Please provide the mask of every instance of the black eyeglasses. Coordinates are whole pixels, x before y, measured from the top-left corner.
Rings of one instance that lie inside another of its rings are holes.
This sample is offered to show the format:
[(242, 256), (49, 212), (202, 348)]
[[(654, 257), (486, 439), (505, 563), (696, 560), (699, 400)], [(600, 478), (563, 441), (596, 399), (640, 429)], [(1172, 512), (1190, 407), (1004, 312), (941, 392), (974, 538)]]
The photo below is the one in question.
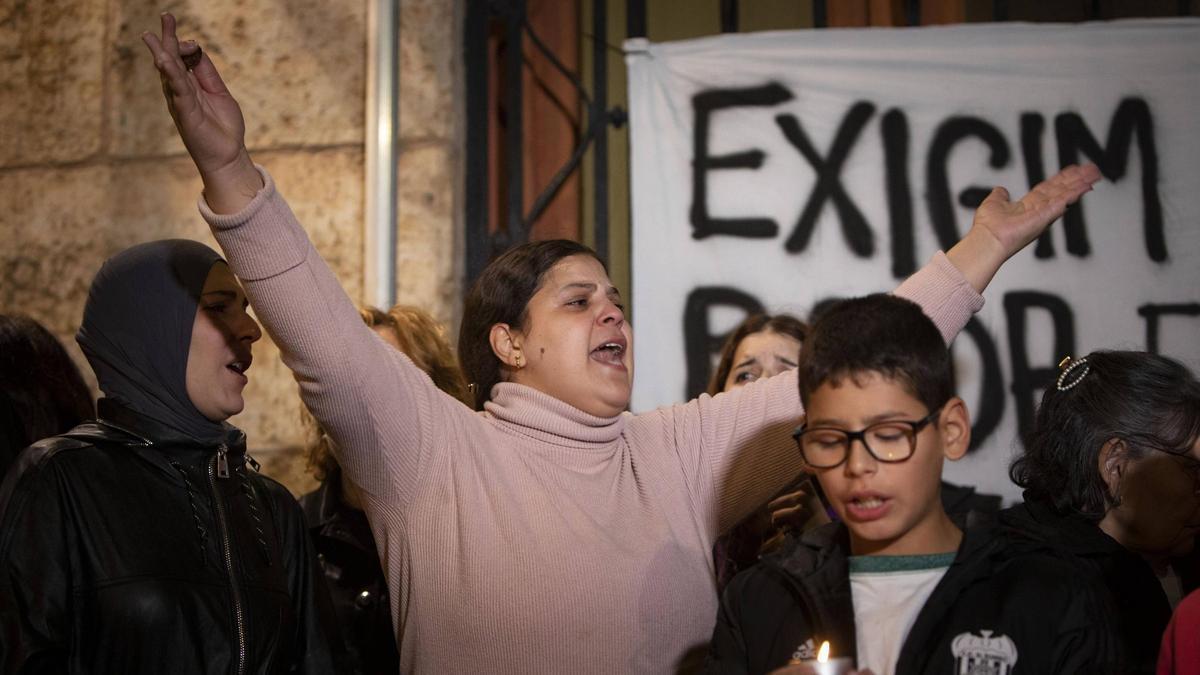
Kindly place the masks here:
[(845, 462), (849, 455), (850, 447), (855, 440), (861, 441), (869, 454), (878, 461), (888, 463), (904, 462), (913, 455), (916, 445), (916, 437), (923, 428), (936, 420), (942, 409), (940, 407), (919, 421), (905, 421), (899, 420), (876, 423), (858, 431), (850, 431), (829, 427), (808, 428), (807, 424), (797, 427), (793, 435), (803, 459), (810, 467), (822, 469), (834, 468)]

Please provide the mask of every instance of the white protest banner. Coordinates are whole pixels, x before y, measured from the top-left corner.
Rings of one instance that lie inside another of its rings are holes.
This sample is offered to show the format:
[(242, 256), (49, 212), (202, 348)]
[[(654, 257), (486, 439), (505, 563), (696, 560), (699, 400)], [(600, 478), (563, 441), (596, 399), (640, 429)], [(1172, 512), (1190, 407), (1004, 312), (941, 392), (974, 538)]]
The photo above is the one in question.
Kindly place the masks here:
[(702, 388), (721, 337), (750, 311), (790, 312), (804, 317), (819, 300), (891, 289), (939, 250), (949, 249), (969, 227), (973, 208), (994, 185), (1005, 185), (1016, 196), (1068, 163), (1097, 162), (1106, 179), (1044, 237), (1008, 262), (986, 292), (987, 305), (953, 345), (960, 390), (972, 412), (978, 446), (963, 461), (947, 466), (947, 479), (1015, 499), (1020, 493), (1007, 479), (1008, 464), (1061, 357), (1102, 348), (1149, 349), (1200, 366), (1200, 21), (1184, 19), (1078, 24), (997, 24), (901, 29), (836, 29), (728, 35), (660, 45), (633, 39), (626, 43), (630, 83), (633, 227), (633, 318), (637, 337), (634, 411), (684, 400)]

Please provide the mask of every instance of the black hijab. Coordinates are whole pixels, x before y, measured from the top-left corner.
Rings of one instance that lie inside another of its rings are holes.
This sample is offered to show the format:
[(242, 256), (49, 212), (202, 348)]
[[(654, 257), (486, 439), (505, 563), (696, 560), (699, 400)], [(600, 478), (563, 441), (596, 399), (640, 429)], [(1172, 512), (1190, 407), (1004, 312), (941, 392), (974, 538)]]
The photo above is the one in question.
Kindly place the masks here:
[(186, 392), (186, 371), (193, 326), (203, 286), (213, 265), (224, 260), (210, 248), (196, 241), (174, 239), (155, 241), (133, 246), (108, 259), (94, 278), (85, 306), (82, 323), (76, 339), (97, 377), (103, 395), (125, 407), (199, 441), (215, 443), (226, 440), (235, 428), (203, 417)]

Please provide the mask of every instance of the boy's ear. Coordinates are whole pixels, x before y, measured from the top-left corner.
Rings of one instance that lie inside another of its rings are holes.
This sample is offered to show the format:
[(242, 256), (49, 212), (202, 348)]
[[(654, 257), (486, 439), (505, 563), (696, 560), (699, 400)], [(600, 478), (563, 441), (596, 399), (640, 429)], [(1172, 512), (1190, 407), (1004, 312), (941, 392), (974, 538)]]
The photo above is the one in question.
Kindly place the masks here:
[(1107, 486), (1110, 497), (1115, 501), (1119, 498), (1121, 481), (1126, 471), (1129, 458), (1128, 449), (1123, 441), (1117, 438), (1111, 438), (1102, 446), (1097, 459), (1097, 465), (1100, 476)]
[(966, 453), (970, 445), (971, 433), (970, 416), (964, 401), (958, 397), (954, 397), (944, 406), (938, 419), (937, 430), (941, 438), (944, 456), (951, 461), (961, 459)]
[(494, 353), (501, 362), (510, 368), (519, 368), (520, 340), (519, 335), (508, 324), (502, 323), (492, 325), (489, 335), (489, 342)]

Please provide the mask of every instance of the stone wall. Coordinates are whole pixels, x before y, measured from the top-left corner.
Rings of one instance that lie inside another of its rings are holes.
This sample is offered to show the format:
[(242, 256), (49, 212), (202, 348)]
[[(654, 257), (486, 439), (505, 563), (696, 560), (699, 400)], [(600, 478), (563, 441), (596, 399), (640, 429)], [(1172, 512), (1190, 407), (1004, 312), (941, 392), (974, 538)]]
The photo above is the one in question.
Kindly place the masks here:
[[(352, 299), (363, 300), (367, 2), (356, 0), (7, 0), (0, 4), (0, 292), (0, 312), (22, 312), (39, 319), (63, 340), (90, 382), (95, 383), (73, 339), (91, 278), (104, 258), (133, 243), (164, 237), (188, 237), (214, 244), (195, 208), (201, 185), (173, 129), (150, 58), (138, 35), (158, 27), (158, 12), (168, 9), (178, 16), (181, 36), (199, 40), (241, 103), (247, 120), (247, 142), (255, 159), (268, 168)], [(459, 183), (459, 0), (405, 0), (401, 1), (400, 72), (399, 300), (421, 305), (449, 324), (456, 320), (460, 290)], [(269, 338), (257, 344), (245, 412), (231, 420), (249, 433), (252, 452), (268, 472), (299, 493), (311, 487), (300, 458), (299, 404), (294, 383)]]

